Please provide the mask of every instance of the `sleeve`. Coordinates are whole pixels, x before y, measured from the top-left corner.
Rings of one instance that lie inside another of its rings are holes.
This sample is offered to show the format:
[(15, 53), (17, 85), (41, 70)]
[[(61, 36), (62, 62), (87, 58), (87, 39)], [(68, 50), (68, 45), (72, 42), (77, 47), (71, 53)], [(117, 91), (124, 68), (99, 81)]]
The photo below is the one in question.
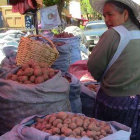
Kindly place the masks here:
[(95, 47), (92, 51), (89, 57), (87, 65), (88, 65), (88, 70), (94, 78), (95, 79), (98, 81), (100, 81), (105, 70), (106, 70), (107, 66), (114, 54), (117, 49), (120, 39), (120, 37), (118, 33), (113, 29), (110, 29), (106, 31), (101, 37), (99, 41)]

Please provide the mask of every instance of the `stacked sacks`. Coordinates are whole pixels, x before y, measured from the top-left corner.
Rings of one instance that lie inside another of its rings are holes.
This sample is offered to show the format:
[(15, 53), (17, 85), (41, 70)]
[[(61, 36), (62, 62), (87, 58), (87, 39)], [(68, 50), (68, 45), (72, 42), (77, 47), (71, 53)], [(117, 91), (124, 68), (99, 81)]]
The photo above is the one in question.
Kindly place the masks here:
[(60, 55), (58, 59), (56, 61), (52, 66), (54, 68), (62, 70), (64, 72), (66, 72), (68, 69), (70, 64), (71, 64), (79, 60), (81, 60), (80, 45), (80, 37), (77, 37), (71, 34), (64, 32), (60, 34), (54, 36), (53, 41), (54, 42), (61, 42), (66, 43), (60, 46), (56, 46), (57, 50), (58, 50)]
[[(49, 113), (52, 113), (60, 111), (71, 111), (69, 100), (69, 83), (66, 79), (62, 77), (61, 71), (56, 71), (46, 67), (45, 69), (40, 66), (39, 64), (35, 64), (37, 69), (37, 72), (31, 70), (32, 65), (35, 63), (31, 62), (30, 62), (22, 66), (15, 69), (12, 74), (8, 74), (6, 79), (0, 79), (0, 111), (1, 109), (0, 118), (0, 135), (5, 133), (10, 130), (13, 126), (17, 124), (26, 117), (36, 114), (40, 114), (41, 115)], [(44, 80), (40, 79), (37, 78), (43, 74)], [(48, 68), (49, 70), (53, 71), (53, 75), (48, 73)], [(48, 78), (47, 75), (45, 80), (45, 74), (44, 76), (45, 71), (48, 75)], [(34, 83), (32, 78), (30, 78), (34, 75), (34, 81)], [(39, 72), (39, 69), (42, 69), (42, 72)], [(30, 69), (30, 72), (29, 70), (25, 69)], [(44, 74), (43, 72), (44, 69)]]
[(64, 77), (69, 81), (70, 85), (69, 100), (70, 100), (71, 110), (73, 113), (82, 113), (82, 104), (80, 96), (81, 92), (81, 84), (79, 80), (73, 75), (67, 72), (66, 73), (62, 73), (63, 77)]
[(85, 82), (81, 84), (81, 94), (80, 94), (82, 105), (82, 113), (89, 117), (93, 117), (94, 116), (94, 112), (95, 102), (96, 96), (99, 88), (99, 84), (95, 82)]

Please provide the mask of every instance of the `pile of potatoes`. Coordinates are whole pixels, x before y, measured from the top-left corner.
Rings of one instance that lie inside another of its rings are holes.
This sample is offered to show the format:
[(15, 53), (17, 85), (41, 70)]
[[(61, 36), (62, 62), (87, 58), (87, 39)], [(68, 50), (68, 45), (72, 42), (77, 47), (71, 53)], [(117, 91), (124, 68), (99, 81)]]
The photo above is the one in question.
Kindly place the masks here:
[(47, 80), (52, 78), (58, 71), (59, 70), (55, 70), (49, 67), (47, 63), (41, 63), (43, 62), (37, 63), (32, 60), (30, 60), (30, 61), (21, 66), (21, 68), (19, 68), (17, 72), (13, 74), (8, 74), (7, 78), (5, 79), (10, 80), (16, 81), (23, 84), (38, 84), (43, 82)]
[(108, 135), (113, 133), (109, 124), (103, 121), (99, 121), (93, 118), (90, 118), (82, 115), (69, 113), (63, 112), (58, 112), (47, 116), (43, 118), (38, 118), (36, 119), (34, 124), (31, 125), (31, 127), (33, 127), (42, 131), (49, 133), (53, 135), (56, 135), (68, 137), (80, 138), (84, 136), (86, 136), (93, 140), (98, 140)]

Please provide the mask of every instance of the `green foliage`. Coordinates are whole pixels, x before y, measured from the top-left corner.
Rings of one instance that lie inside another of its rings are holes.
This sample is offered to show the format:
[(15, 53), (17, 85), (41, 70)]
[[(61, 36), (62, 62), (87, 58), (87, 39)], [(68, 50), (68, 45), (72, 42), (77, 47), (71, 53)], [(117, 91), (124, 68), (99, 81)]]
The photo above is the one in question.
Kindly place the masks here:
[(43, 4), (46, 6), (51, 6), (59, 3), (59, 0), (43, 0)]
[(80, 29), (83, 30), (84, 30), (84, 27), (86, 26), (80, 25)]
[(80, 1), (81, 3), (81, 9), (83, 14), (84, 14), (91, 13), (89, 14), (93, 13), (93, 10), (90, 4), (89, 0), (82, 0)]
[[(80, 0), (81, 6), (81, 10), (83, 15), (87, 15), (87, 18), (90, 20), (102, 19), (102, 15), (98, 13), (91, 7), (90, 2), (89, 0)], [(92, 17), (91, 17), (88, 15), (92, 15)], [(94, 1), (95, 0), (93, 0), (93, 1)]]

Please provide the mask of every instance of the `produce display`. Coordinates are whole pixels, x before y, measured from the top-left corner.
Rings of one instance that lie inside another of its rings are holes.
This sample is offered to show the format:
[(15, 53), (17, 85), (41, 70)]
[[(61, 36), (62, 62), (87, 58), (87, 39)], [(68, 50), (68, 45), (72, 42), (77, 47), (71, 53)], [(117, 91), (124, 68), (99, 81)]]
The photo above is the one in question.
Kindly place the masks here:
[(11, 80), (16, 81), (23, 84), (38, 84), (43, 82), (47, 80), (52, 78), (58, 71), (59, 70), (55, 70), (49, 67), (48, 67), (47, 63), (41, 63), (43, 62), (37, 63), (32, 60), (27, 63), (21, 66), (21, 68), (19, 68), (17, 72), (13, 74), (9, 74), (8, 73), (7, 80)]
[(73, 37), (75, 36), (71, 33), (65, 32), (61, 32), (63, 33), (56, 34), (55, 33), (54, 38), (68, 38)]
[(109, 124), (103, 121), (95, 120), (97, 119), (87, 117), (82, 115), (70, 113), (62, 112), (58, 112), (47, 116), (43, 118), (38, 118), (36, 119), (34, 124), (31, 125), (31, 127), (33, 127), (42, 131), (49, 133), (53, 135), (56, 135), (70, 137), (80, 138), (84, 136), (86, 136), (93, 140), (98, 140), (108, 135), (113, 133), (111, 128)]

